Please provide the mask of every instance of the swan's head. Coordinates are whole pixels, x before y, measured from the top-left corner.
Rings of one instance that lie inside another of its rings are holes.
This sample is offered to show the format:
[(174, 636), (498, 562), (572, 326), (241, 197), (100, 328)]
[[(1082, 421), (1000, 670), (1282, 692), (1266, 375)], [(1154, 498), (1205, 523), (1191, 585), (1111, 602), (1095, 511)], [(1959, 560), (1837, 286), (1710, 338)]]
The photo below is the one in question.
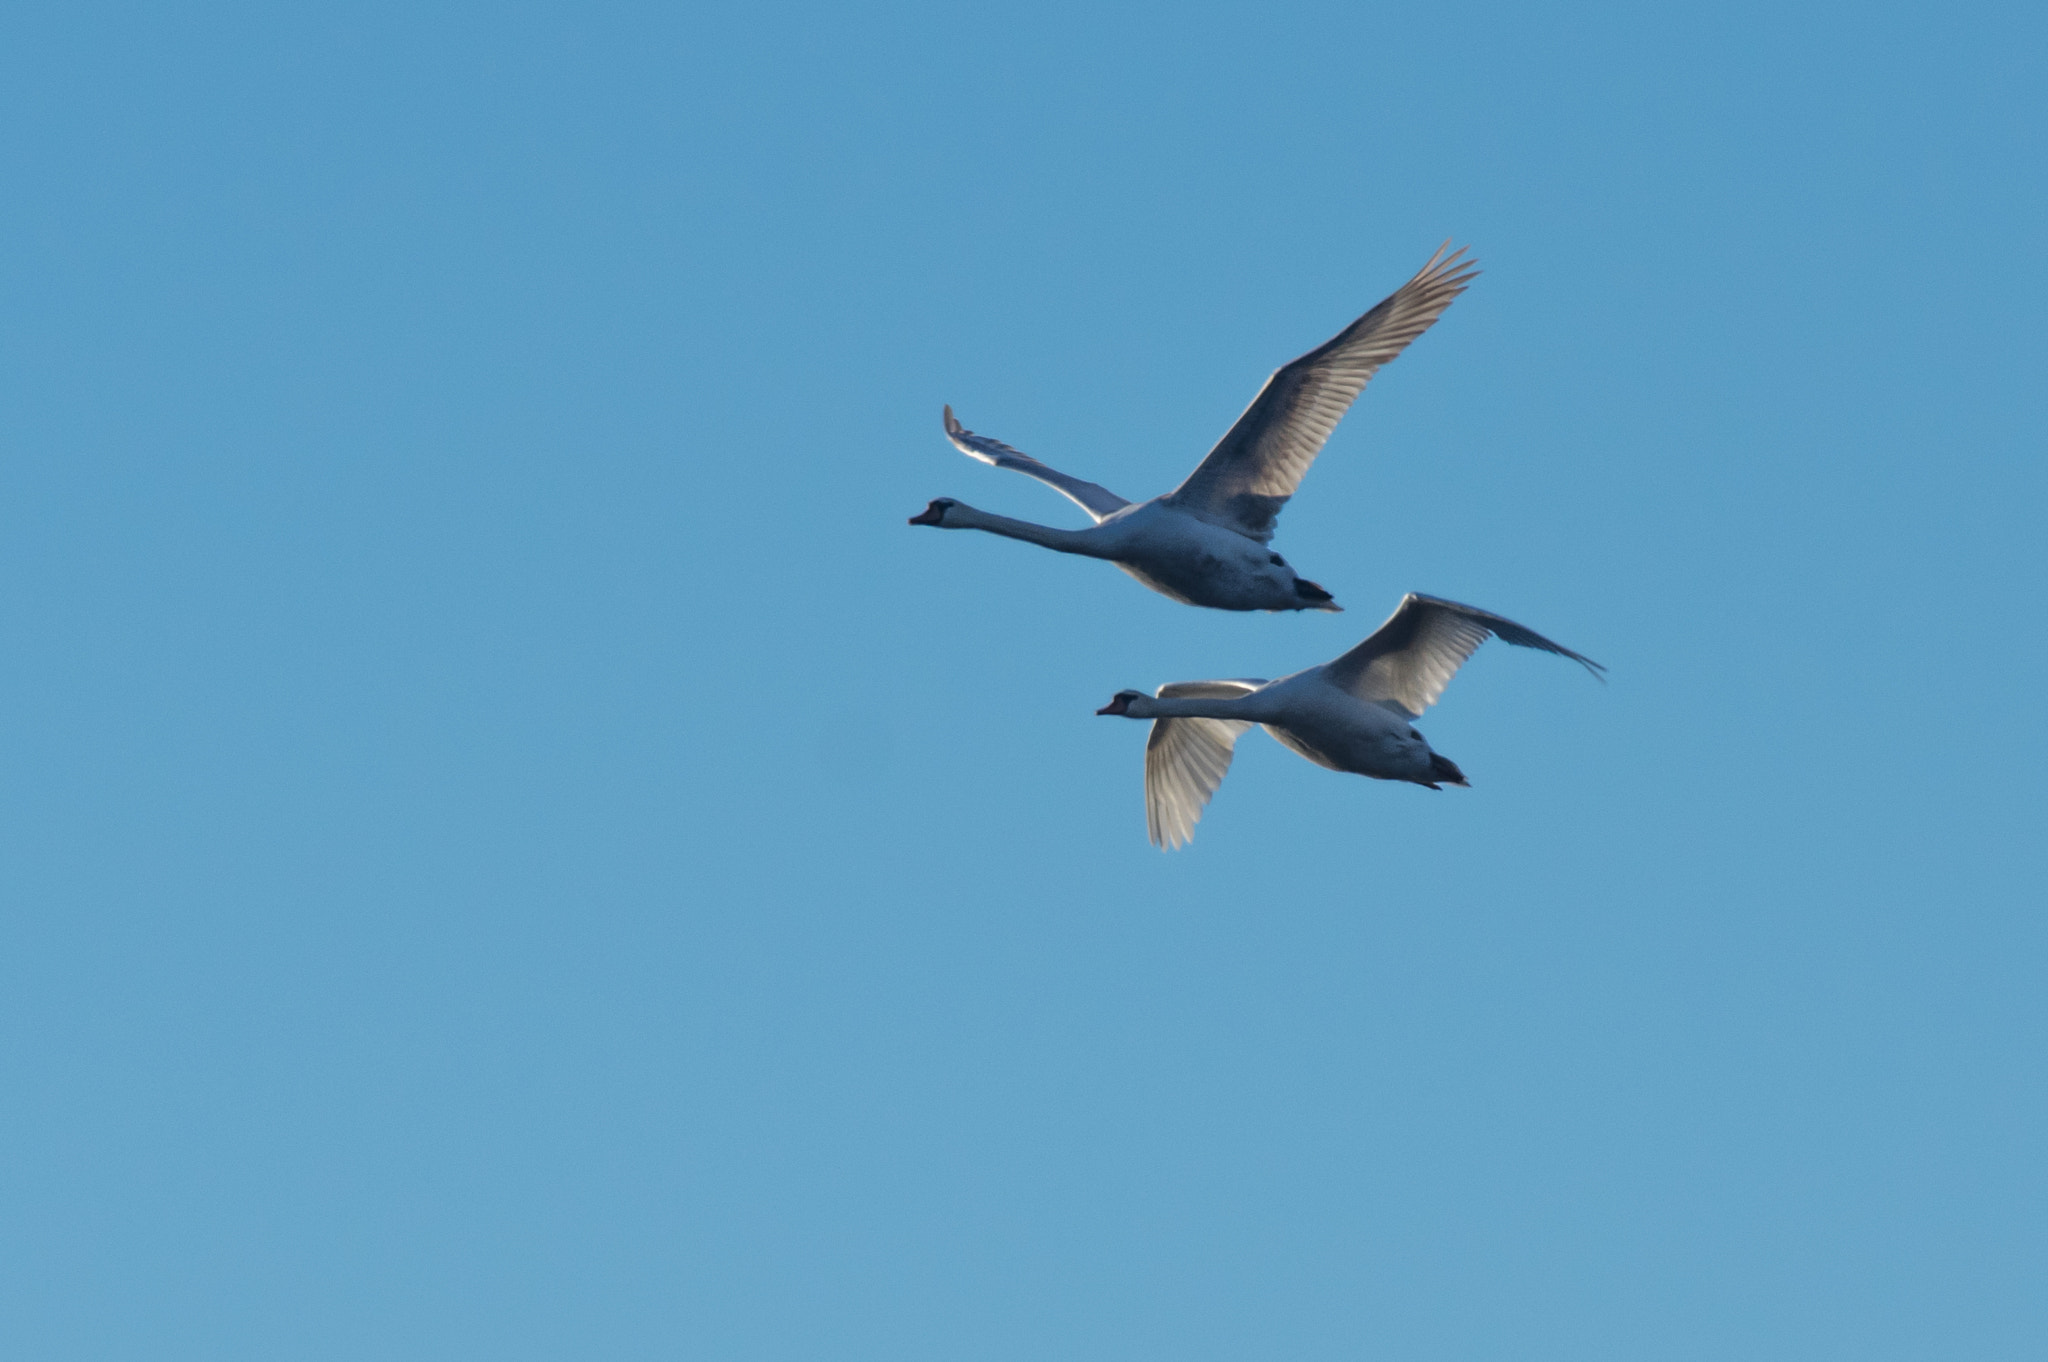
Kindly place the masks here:
[(931, 501), (923, 512), (909, 519), (907, 523), (911, 525), (924, 525), (945, 527), (945, 514), (958, 503), (952, 498), (939, 498)]
[(1147, 716), (1132, 713), (1131, 707), (1134, 702), (1143, 702), (1149, 699), (1143, 692), (1128, 689), (1117, 692), (1106, 706), (1095, 712), (1099, 715), (1111, 715), (1140, 718)]

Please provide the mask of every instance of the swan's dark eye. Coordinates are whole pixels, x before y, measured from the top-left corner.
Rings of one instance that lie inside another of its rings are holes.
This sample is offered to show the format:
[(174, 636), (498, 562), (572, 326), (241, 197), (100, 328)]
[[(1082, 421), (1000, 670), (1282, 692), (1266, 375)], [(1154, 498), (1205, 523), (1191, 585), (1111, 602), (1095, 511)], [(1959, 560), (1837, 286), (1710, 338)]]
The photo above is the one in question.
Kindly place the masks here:
[(1279, 554), (1272, 554), (1269, 558), (1270, 564), (1278, 566), (1285, 566), (1284, 560)]

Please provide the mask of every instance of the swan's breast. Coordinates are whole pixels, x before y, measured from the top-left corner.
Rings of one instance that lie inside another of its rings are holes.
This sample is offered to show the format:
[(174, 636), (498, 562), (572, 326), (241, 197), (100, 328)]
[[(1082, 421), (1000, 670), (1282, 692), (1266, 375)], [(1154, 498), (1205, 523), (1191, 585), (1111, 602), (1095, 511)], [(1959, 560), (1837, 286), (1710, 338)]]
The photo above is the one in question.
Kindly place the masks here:
[(1292, 602), (1290, 585), (1266, 548), (1239, 534), (1170, 508), (1148, 503), (1103, 523), (1105, 530), (1115, 523), (1114, 559), (1127, 572), (1163, 594), (1192, 603), (1239, 609), (1264, 609)]
[(1310, 760), (1331, 769), (1385, 779), (1406, 779), (1429, 769), (1428, 748), (1406, 721), (1386, 710), (1325, 685), (1303, 686), (1278, 724), (1267, 725), (1276, 740)]

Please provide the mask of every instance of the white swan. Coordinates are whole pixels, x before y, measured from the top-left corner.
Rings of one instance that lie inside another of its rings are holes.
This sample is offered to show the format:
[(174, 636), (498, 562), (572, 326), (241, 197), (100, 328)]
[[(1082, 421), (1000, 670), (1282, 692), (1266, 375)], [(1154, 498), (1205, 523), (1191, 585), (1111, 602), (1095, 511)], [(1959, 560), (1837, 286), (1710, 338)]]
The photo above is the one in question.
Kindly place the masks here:
[(1395, 357), (1438, 318), (1478, 272), (1463, 250), (1447, 255), (1441, 248), (1414, 278), (1326, 343), (1273, 373), (1249, 406), (1188, 479), (1171, 493), (1134, 504), (1098, 485), (1065, 475), (1005, 444), (962, 428), (946, 406), (943, 425), (953, 443), (972, 458), (1029, 475), (1063, 493), (1091, 515), (1093, 527), (1069, 531), (987, 513), (950, 498), (938, 498), (908, 523), (951, 529), (980, 529), (1066, 552), (1107, 559), (1148, 587), (1183, 603), (1233, 610), (1339, 610), (1328, 591), (1298, 574), (1268, 547), (1277, 515), (1346, 411), (1378, 369)]
[(1144, 760), (1148, 832), (1153, 845), (1170, 848), (1185, 844), (1229, 767), (1238, 735), (1257, 723), (1285, 746), (1325, 768), (1440, 789), (1442, 784), (1468, 785), (1458, 765), (1436, 753), (1410, 723), (1438, 699), (1451, 677), (1487, 637), (1572, 658), (1598, 677), (1602, 666), (1499, 615), (1445, 600), (1409, 593), (1385, 623), (1361, 644), (1334, 660), (1274, 681), (1247, 679), (1168, 683), (1153, 698), (1133, 690), (1119, 691), (1099, 714), (1154, 720)]

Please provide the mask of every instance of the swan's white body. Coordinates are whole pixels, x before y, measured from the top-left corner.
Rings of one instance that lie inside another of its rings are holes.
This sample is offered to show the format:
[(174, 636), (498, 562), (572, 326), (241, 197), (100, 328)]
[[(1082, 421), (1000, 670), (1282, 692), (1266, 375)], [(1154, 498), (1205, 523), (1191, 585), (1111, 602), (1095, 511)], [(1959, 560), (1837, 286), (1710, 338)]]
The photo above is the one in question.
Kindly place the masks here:
[(1146, 586), (1183, 603), (1233, 610), (1340, 610), (1326, 590), (1303, 578), (1267, 547), (1278, 515), (1335, 427), (1372, 376), (1434, 322), (1477, 273), (1464, 254), (1439, 251), (1412, 280), (1323, 345), (1278, 370), (1192, 475), (1174, 491), (1136, 505), (1094, 483), (1063, 474), (999, 441), (963, 429), (947, 406), (943, 420), (951, 442), (970, 457), (1029, 475), (1068, 496), (1095, 520), (1089, 529), (1064, 530), (987, 513), (950, 498), (938, 498), (909, 523), (952, 529), (977, 529), (1115, 563)]
[(1457, 765), (1433, 751), (1411, 722), (1436, 701), (1455, 672), (1488, 636), (1569, 657), (1599, 675), (1600, 665), (1502, 617), (1453, 602), (1410, 593), (1376, 633), (1337, 659), (1273, 681), (1246, 679), (1168, 683), (1153, 696), (1123, 690), (1100, 713), (1155, 721), (1147, 744), (1145, 778), (1148, 831), (1153, 844), (1169, 848), (1185, 844), (1229, 767), (1237, 737), (1256, 723), (1297, 754), (1331, 770), (1425, 785), (1468, 784)]
[(934, 503), (943, 519), (919, 521), (948, 527), (981, 529), (1069, 553), (1106, 559), (1153, 590), (1182, 602), (1232, 610), (1339, 609), (1334, 603), (1305, 594), (1322, 592), (1312, 583), (1303, 583), (1281, 557), (1245, 535), (1179, 511), (1160, 498), (1115, 509), (1087, 530), (1065, 530), (1007, 518), (951, 501)]

